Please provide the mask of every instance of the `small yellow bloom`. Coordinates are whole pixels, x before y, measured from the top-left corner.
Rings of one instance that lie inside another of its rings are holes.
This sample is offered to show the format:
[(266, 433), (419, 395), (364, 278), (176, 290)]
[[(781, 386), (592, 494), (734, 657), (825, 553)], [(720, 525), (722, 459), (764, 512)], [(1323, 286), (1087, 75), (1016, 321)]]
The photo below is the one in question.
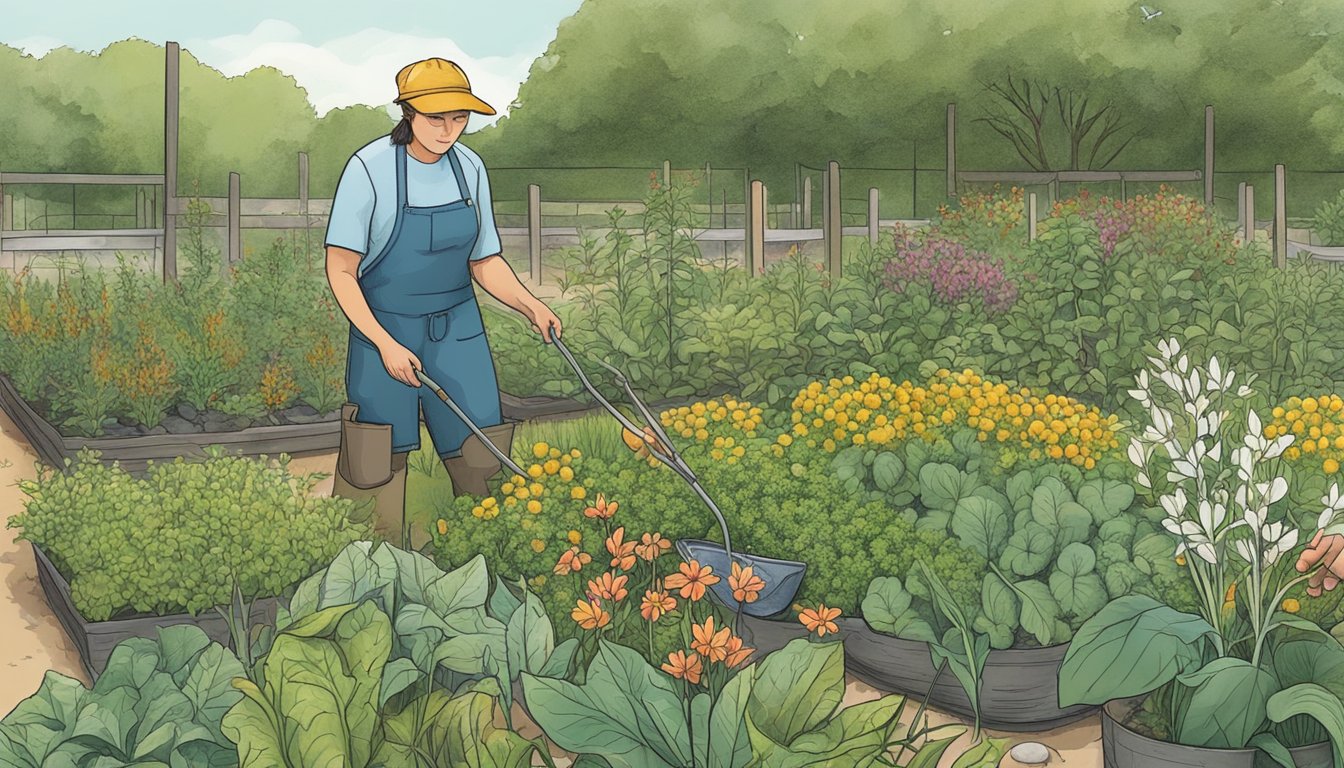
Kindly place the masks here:
[(580, 531), (576, 530), (570, 530), (568, 536), (568, 541), (574, 545), (579, 545), (582, 540), (582, 535)]
[(581, 486), (576, 486), (571, 489), (571, 499), (576, 500), (583, 500), (586, 496), (586, 489)]
[(535, 553), (539, 553), (543, 552), (546, 546), (545, 542), (540, 539), (533, 539), (531, 543), (531, 547)]
[(1283, 601), (1282, 607), (1284, 611), (1290, 613), (1297, 613), (1300, 609), (1300, 602), (1296, 599), (1292, 598), (1288, 598)]
[(533, 447), (533, 456), (538, 459), (545, 458), (549, 453), (550, 448), (548, 444), (544, 442), (536, 442)]
[(437, 529), (440, 535), (446, 535), (448, 530), (448, 525), (445, 519), (441, 518), (437, 520)]
[(536, 499), (530, 499), (527, 504), (527, 511), (532, 514), (539, 514), (542, 510), (542, 505), (540, 501)]
[(559, 471), (559, 475), (562, 481), (568, 482), (573, 481), (574, 475), (573, 469), (569, 466), (562, 466)]

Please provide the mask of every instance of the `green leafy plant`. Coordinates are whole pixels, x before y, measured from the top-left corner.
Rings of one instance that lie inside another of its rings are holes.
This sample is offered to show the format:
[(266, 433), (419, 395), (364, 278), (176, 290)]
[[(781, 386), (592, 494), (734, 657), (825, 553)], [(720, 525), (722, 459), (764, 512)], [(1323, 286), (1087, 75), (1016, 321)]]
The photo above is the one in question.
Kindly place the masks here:
[(222, 730), (237, 744), (240, 766), (337, 764), (351, 766), (405, 765), (419, 768), (463, 763), (488, 768), (526, 768), (537, 751), (551, 764), (543, 746), (489, 724), (493, 706), (490, 696), (470, 690), (453, 697), (440, 690), (430, 691), (401, 707), (386, 708), (406, 675), (388, 662), (394, 643), (392, 622), (373, 600), (321, 609), (297, 620), (279, 632), (264, 661), (261, 686), (241, 677), (232, 681), (243, 697), (223, 716)]
[[(840, 643), (813, 643), (801, 638), (736, 673), (717, 694), (676, 683), (651, 666), (638, 653), (620, 645), (602, 642), (582, 686), (524, 674), (523, 688), (530, 712), (550, 738), (566, 750), (597, 758), (612, 768), (740, 768), (758, 765), (786, 767), (825, 764), (871, 764), (885, 758), (895, 743), (906, 698), (894, 695), (843, 709), (837, 707), (844, 693), (843, 651)], [(932, 741), (916, 752), (911, 765), (933, 765), (954, 737)]]
[[(1308, 578), (1285, 568), (1297, 546), (1299, 530), (1279, 504), (1288, 493), (1278, 460), (1294, 437), (1265, 438), (1255, 409), (1249, 409), (1245, 433), (1231, 417), (1233, 406), (1253, 393), (1245, 383), (1235, 390), (1236, 373), (1212, 357), (1206, 366), (1192, 365), (1176, 339), (1161, 341), (1150, 371), (1141, 372), (1130, 394), (1151, 414), (1147, 428), (1134, 438), (1130, 451), (1138, 485), (1151, 490), (1166, 513), (1163, 525), (1176, 537), (1175, 555), (1181, 558), (1198, 597), (1196, 613), (1183, 613), (1151, 597), (1135, 595), (1115, 599), (1083, 625), (1065, 657), (1060, 674), (1060, 705), (1104, 702), (1116, 698), (1147, 696), (1158, 722), (1149, 729), (1176, 743), (1224, 749), (1257, 748), (1287, 767), (1286, 748), (1330, 737), (1339, 765), (1343, 687), (1327, 674), (1333, 665), (1305, 666), (1287, 657), (1281, 670), (1276, 667), (1276, 654), (1293, 642), (1324, 660), (1344, 651), (1326, 631), (1287, 612), (1283, 601), (1291, 588)], [(1333, 487), (1317, 525), (1329, 530), (1341, 506), (1338, 489)]]
[(119, 466), (104, 466), (97, 452), (84, 448), (66, 473), (49, 470), (36, 480), (23, 481), (19, 486), (29, 497), (25, 511), (10, 518), (8, 526), (20, 530), (20, 538), (40, 546), (70, 583), (75, 606), (87, 621), (100, 621), (128, 614), (165, 615), (185, 611), (196, 613), (231, 602), (236, 577), (245, 597), (276, 597), (328, 561), (348, 543), (369, 536), (368, 526), (349, 522), (356, 504), (348, 499), (312, 497), (308, 492), (317, 479), (292, 475), (285, 454), (274, 467), (269, 460), (225, 455), (223, 449), (211, 448), (205, 461), (179, 460), (150, 467), (143, 478), (135, 478)]
[(244, 673), (242, 665), (227, 649), (209, 639), (197, 626), (182, 625), (159, 628), (156, 639), (132, 638), (118, 644), (91, 690), (69, 677), (49, 670), (37, 692), (23, 701), (0, 722), (0, 763), (15, 768), (41, 768), (45, 766), (142, 765), (237, 765), (237, 753), (221, 729), (221, 717), (242, 698), (230, 685), (231, 679)]
[(484, 557), (479, 555), (454, 571), (444, 571), (424, 556), (384, 544), (363, 541), (350, 544), (335, 557), (327, 567), (304, 580), (295, 591), (288, 610), (281, 613), (277, 623), (282, 631), (312, 614), (335, 607), (370, 600), (390, 616), (396, 628), (380, 706), (395, 696), (398, 702), (436, 690), (454, 693), (473, 681), (491, 679), (508, 712), (512, 703), (512, 684), (524, 670), (564, 677), (568, 672), (577, 642), (572, 640), (556, 645), (551, 624), (537, 597), (522, 588), (521, 598), (500, 580), (493, 593)]
[(1316, 210), (1313, 221), (1313, 230), (1323, 245), (1330, 246), (1344, 245), (1344, 191), (1341, 191), (1337, 196), (1322, 203)]

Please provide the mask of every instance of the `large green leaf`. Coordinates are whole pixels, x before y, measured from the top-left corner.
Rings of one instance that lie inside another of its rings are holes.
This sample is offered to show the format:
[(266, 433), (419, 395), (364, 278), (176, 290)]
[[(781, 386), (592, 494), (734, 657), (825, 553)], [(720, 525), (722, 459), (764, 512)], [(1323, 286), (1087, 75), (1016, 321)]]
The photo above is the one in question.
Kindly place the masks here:
[(703, 741), (699, 732), (693, 734), (697, 742), (696, 753), (697, 764), (711, 768), (744, 768), (753, 758), (746, 722), (746, 711), (755, 677), (757, 666), (753, 664), (738, 671), (730, 681), (725, 685), (708, 716)]
[(874, 765), (877, 758), (886, 753), (888, 744), (900, 726), (899, 720), (906, 698), (894, 695), (848, 707), (816, 729), (801, 734), (787, 744), (776, 741), (757, 727), (749, 711), (746, 723), (756, 760), (773, 768), (804, 768), (808, 766), (832, 766), (836, 768), (856, 768)]
[(931, 642), (934, 638), (933, 628), (911, 606), (912, 599), (898, 577), (877, 577), (870, 584), (862, 605), (862, 611), (865, 622), (876, 631), (902, 638)]
[(35, 693), (22, 701), (0, 723), (0, 765), (28, 768), (38, 768), (46, 764), (47, 757), (65, 742), (73, 736), (79, 715), (89, 694), (88, 690), (77, 680), (49, 670), (45, 673), (41, 685)]
[(951, 520), (952, 532), (972, 550), (989, 560), (997, 560), (1008, 541), (1010, 525), (1007, 512), (1002, 507), (990, 500), (979, 496), (969, 496), (958, 501)]
[(691, 761), (691, 746), (681, 699), (666, 676), (649, 665), (637, 651), (601, 640), (598, 652), (588, 670), (585, 685), (578, 686), (565, 681), (522, 674), (524, 697), (532, 717), (557, 745), (571, 752), (599, 755), (616, 768), (655, 768), (684, 766)]
[(1095, 479), (1086, 482), (1078, 489), (1077, 502), (1089, 511), (1096, 526), (1103, 526), (1106, 522), (1119, 518), (1121, 514), (1127, 510), (1133, 502), (1135, 495), (1134, 487), (1129, 483), (1111, 480)]
[(1205, 643), (1216, 634), (1214, 629), (1200, 616), (1181, 613), (1146, 596), (1131, 595), (1114, 599), (1081, 627), (1071, 642), (1060, 670), (1060, 707), (1066, 707), (1081, 703), (1099, 705), (1114, 699), (1146, 694), (1173, 680), (1177, 676), (1201, 666)]
[(1344, 766), (1341, 756), (1344, 752), (1344, 707), (1338, 695), (1316, 684), (1305, 682), (1280, 691), (1269, 697), (1266, 708), (1269, 719), (1276, 723), (1282, 723), (1296, 715), (1305, 715), (1319, 722), (1329, 734), (1333, 747), (1333, 759), (1335, 768)]
[(871, 470), (874, 483), (879, 490), (885, 493), (898, 487), (905, 473), (905, 466), (895, 452), (885, 451), (879, 453), (874, 459)]
[(436, 768), (450, 765), (465, 768), (526, 768), (531, 765), (533, 756), (543, 752), (544, 744), (539, 740), (528, 740), (511, 731), (494, 727), (492, 718), (495, 702), (490, 696), (477, 692), (469, 692), (451, 697), (443, 690), (433, 690), (387, 720), (386, 737), (374, 759), (375, 763), (408, 768)]
[(994, 768), (1000, 765), (1004, 755), (1008, 752), (1009, 739), (1003, 738), (998, 739), (988, 738), (964, 752), (953, 764), (951, 768)]
[(747, 706), (748, 716), (762, 732), (774, 742), (787, 746), (800, 735), (815, 728), (830, 718), (842, 701), (844, 692), (844, 661), (843, 646), (841, 642), (814, 643), (800, 637), (792, 641), (783, 648), (766, 656), (757, 670)]
[(1093, 520), (1088, 510), (1073, 500), (1072, 496), (1062, 482), (1052, 477), (1043, 480), (1033, 493), (1032, 514), (1033, 519), (1047, 530), (1052, 531), (1060, 548), (1070, 543), (1087, 541)]
[(957, 503), (962, 499), (970, 495), (979, 482), (976, 478), (957, 469), (954, 465), (943, 463), (931, 463), (922, 465), (919, 471), (919, 483), (921, 500), (926, 508), (950, 514), (955, 510)]
[(1093, 572), (1096, 562), (1096, 556), (1091, 548), (1085, 544), (1075, 542), (1066, 546), (1057, 559), (1056, 566), (1049, 579), (1050, 592), (1055, 598), (1062, 612), (1085, 618), (1092, 616), (1103, 607), (1107, 599), (1107, 592), (1099, 576)]
[(378, 709), (383, 673), (392, 645), (392, 631), (389, 619), (372, 601), (355, 606), (337, 606), (319, 611), (299, 621), (277, 636), (264, 663), (266, 688), (259, 690), (246, 679), (234, 681), (245, 697), (224, 715), (224, 732), (239, 745), (240, 756), (246, 755), (244, 766), (293, 765), (366, 765), (371, 757), (378, 724)]
[(1034, 521), (1030, 521), (1021, 529), (1015, 531), (1009, 539), (1000, 558), (1000, 564), (1005, 568), (1020, 576), (1027, 577), (1034, 576), (1046, 568), (1050, 563), (1056, 547), (1056, 535), (1049, 529)]
[(539, 674), (554, 649), (554, 634), (551, 622), (540, 600), (528, 590), (521, 607), (513, 612), (507, 623), (505, 638), (510, 668)]
[(1041, 645), (1046, 646), (1062, 640), (1058, 627), (1060, 614), (1060, 607), (1047, 586), (1039, 581), (1028, 580), (1015, 583), (1014, 588), (1021, 600), (1020, 622), (1022, 627), (1033, 635)]
[(1267, 701), (1277, 686), (1274, 675), (1242, 659), (1223, 657), (1215, 660), (1195, 671), (1180, 675), (1176, 680), (1193, 691), (1178, 717), (1178, 737), (1181, 743), (1212, 748), (1237, 749), (1245, 747), (1252, 736), (1265, 725)]
[(997, 649), (1006, 649), (1012, 646), (1015, 631), (1020, 621), (1020, 604), (1016, 593), (994, 574), (986, 574), (982, 581), (981, 606), (981, 614), (973, 621), (973, 628), (989, 637), (991, 647)]

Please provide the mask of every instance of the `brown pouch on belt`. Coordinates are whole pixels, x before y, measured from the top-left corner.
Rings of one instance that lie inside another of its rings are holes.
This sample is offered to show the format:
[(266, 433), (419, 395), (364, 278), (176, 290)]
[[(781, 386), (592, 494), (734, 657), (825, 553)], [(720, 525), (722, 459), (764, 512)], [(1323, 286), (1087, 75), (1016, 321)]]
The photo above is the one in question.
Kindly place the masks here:
[(347, 402), (342, 407), (340, 446), (337, 461), (337, 471), (351, 485), (361, 490), (377, 487), (387, 483), (393, 478), (392, 459), (392, 426), (388, 424), (363, 423), (355, 420), (359, 405)]

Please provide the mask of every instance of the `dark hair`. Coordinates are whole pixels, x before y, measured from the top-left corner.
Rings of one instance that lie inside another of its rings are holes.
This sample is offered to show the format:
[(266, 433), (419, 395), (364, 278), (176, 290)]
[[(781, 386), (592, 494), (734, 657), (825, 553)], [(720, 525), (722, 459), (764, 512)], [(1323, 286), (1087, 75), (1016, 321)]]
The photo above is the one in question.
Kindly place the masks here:
[(400, 105), (402, 109), (402, 119), (394, 128), (391, 133), (391, 140), (393, 144), (400, 145), (409, 145), (412, 139), (413, 135), (411, 124), (411, 120), (417, 111), (403, 101)]

